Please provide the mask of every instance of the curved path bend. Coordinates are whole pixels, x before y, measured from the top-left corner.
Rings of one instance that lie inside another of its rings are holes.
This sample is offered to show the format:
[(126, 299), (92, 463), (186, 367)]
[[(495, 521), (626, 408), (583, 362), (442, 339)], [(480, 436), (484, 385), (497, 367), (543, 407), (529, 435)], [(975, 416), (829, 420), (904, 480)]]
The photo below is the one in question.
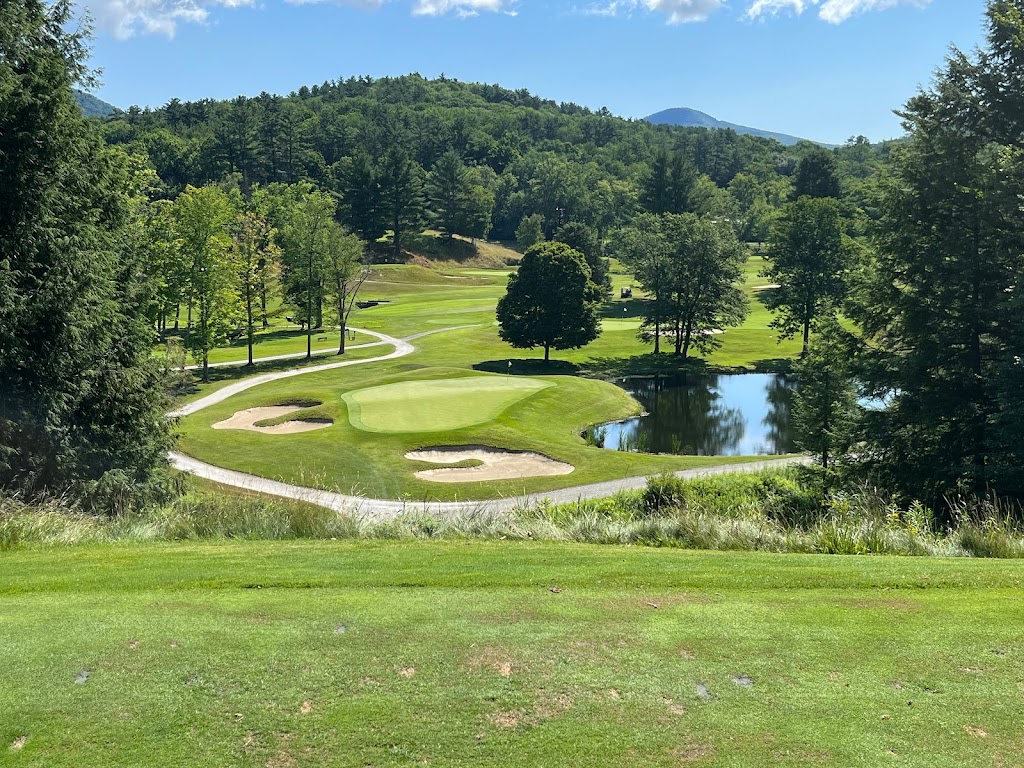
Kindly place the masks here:
[[(215, 466), (179, 452), (170, 452), (169, 459), (174, 468), (211, 481), (249, 491), (310, 503), (337, 511), (377, 520), (391, 519), (405, 513), (419, 513), (442, 517), (503, 513), (541, 503), (563, 504), (608, 497), (619, 492), (644, 488), (648, 476), (637, 476), (525, 495), (488, 500), (468, 501), (389, 500), (361, 497), (290, 484)], [(373, 344), (390, 344), (396, 348), (390, 354), (359, 360), (350, 360), (259, 375), (234, 383), (172, 411), (170, 417), (186, 416), (225, 400), (243, 391), (272, 381), (334, 369), (395, 359), (412, 353), (416, 348), (409, 341), (429, 335), (473, 326), (457, 326), (429, 331), (401, 339), (364, 329), (356, 329), (381, 340)], [(771, 467), (810, 462), (806, 457), (786, 458), (710, 466), (678, 471), (673, 474), (680, 478), (692, 478), (736, 472), (752, 472)]]

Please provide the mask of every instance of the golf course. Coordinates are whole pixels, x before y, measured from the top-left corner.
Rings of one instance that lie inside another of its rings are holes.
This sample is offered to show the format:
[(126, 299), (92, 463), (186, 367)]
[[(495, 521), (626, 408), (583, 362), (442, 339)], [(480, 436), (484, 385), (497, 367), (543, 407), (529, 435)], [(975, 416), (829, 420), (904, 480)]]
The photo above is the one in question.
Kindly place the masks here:
[[(356, 343), (343, 358), (317, 356), (311, 367), (261, 375), (263, 382), (227, 397), (210, 395), (220, 383), (202, 387), (181, 412), (179, 451), (211, 465), (289, 484), (369, 498), (427, 502), (517, 497), (625, 478), (749, 461), (743, 457), (660, 455), (602, 450), (587, 443), (582, 434), (590, 427), (640, 414), (642, 408), (621, 389), (603, 380), (610, 368), (625, 371), (638, 362), (647, 366), (648, 348), (636, 339), (644, 294), (609, 301), (603, 310), (601, 337), (583, 349), (566, 351), (549, 363), (524, 357), (499, 339), (493, 311), (508, 279), (509, 270), (434, 268), (418, 265), (377, 265), (360, 294), (376, 305), (353, 312)], [(708, 365), (729, 369), (753, 369), (777, 364), (779, 350), (792, 353), (792, 344), (779, 345), (768, 324), (769, 314), (757, 297), (764, 290), (760, 259), (754, 256), (745, 267), (746, 288), (753, 310), (744, 326), (723, 333), (723, 346), (709, 362), (677, 361), (699, 371)], [(273, 325), (255, 347), (258, 359), (296, 353), (306, 336), (293, 327), (289, 347), (284, 329)], [(619, 269), (614, 274), (614, 288), (628, 285), (631, 277)], [(336, 359), (352, 363), (326, 370)], [(222, 350), (216, 358), (222, 364), (231, 356)], [(408, 338), (399, 352), (393, 341)], [(232, 389), (247, 385), (244, 377)]]
[[(253, 3), (246, 0), (0, 1), (0, 768), (1024, 768), (1024, 206), (1024, 0), (682, 0), (578, 7), (496, 0)], [(984, 31), (957, 50), (970, 4), (984, 6)], [(499, 42), (514, 41), (515, 56), (494, 56)]]

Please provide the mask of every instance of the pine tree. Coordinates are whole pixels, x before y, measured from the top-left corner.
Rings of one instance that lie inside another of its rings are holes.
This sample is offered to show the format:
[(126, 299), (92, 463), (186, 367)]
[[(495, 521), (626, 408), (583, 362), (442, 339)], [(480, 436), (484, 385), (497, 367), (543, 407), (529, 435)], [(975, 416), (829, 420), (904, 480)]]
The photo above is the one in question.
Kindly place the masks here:
[(888, 407), (866, 413), (862, 457), (878, 483), (900, 494), (940, 506), (951, 493), (1020, 493), (1024, 473), (1019, 466), (1009, 474), (1001, 464), (1007, 415), (1017, 410), (1022, 394), (1006, 390), (1003, 374), (1019, 343), (1013, 318), (1019, 307), (1014, 298), (1024, 280), (1024, 220), (1019, 197), (1024, 171), (1020, 160), (1024, 147), (1024, 117), (1017, 109), (1024, 56), (1024, 1), (1007, 0), (989, 3), (989, 48), (974, 59), (955, 51), (930, 88), (911, 99), (901, 114), (910, 137), (894, 154), (892, 178), (885, 188), (878, 246), (865, 267), (853, 314), (870, 343), (861, 376), (873, 394), (884, 397)]
[(0, 488), (32, 497), (69, 492), (90, 507), (114, 509), (148, 499), (169, 489), (166, 454), (171, 442), (157, 367), (150, 354), (154, 335), (147, 313), (153, 300), (139, 235), (144, 181), (121, 152), (105, 148), (96, 132), (83, 120), (72, 95), (72, 84), (89, 82), (84, 35), (65, 31), (75, 17), (70, 1), (19, 0), (0, 4), (0, 210)]

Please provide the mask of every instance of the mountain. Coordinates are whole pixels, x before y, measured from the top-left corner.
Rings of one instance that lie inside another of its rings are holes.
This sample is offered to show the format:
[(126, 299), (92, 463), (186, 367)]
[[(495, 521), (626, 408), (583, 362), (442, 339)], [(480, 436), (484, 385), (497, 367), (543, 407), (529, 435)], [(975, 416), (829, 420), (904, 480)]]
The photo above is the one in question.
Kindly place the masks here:
[(112, 105), (90, 94), (80, 91), (76, 89), (74, 92), (76, 100), (83, 113), (87, 117), (95, 117), (104, 118), (121, 111)]
[[(664, 124), (688, 127), (701, 127), (711, 129), (731, 129), (737, 133), (774, 139), (784, 145), (791, 146), (804, 139), (789, 135), (735, 124), (719, 120), (705, 113), (689, 108), (675, 108), (660, 111), (643, 119), (653, 124)], [(814, 142), (833, 149), (835, 145), (824, 144), (820, 142)]]

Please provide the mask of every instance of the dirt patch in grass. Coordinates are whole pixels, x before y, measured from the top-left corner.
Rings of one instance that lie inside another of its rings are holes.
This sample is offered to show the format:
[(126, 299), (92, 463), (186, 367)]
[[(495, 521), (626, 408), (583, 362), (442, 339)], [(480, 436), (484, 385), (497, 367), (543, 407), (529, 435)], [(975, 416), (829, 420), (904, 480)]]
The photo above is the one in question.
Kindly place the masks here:
[(693, 743), (680, 746), (673, 750), (672, 757), (681, 764), (692, 763), (713, 757), (715, 753), (714, 745), (709, 743)]
[(414, 474), (418, 478), (434, 482), (451, 483), (479, 482), (545, 476), (567, 475), (574, 471), (573, 466), (533, 452), (517, 452), (483, 446), (453, 446), (418, 450), (404, 454), (407, 459), (437, 464), (455, 464), (471, 461), (480, 462), (474, 466), (461, 466), (419, 471)]
[(494, 725), (500, 728), (504, 728), (509, 729), (514, 728), (519, 725), (521, 718), (521, 714), (511, 711), (495, 712), (487, 715), (488, 720)]
[(410, 679), (417, 673), (414, 667), (409, 667), (400, 669), (397, 674), (401, 677), (406, 679)]
[(503, 677), (510, 677), (514, 670), (521, 669), (521, 664), (513, 659), (506, 649), (498, 647), (485, 647), (479, 655), (469, 660), (468, 665), (472, 670), (491, 669)]
[(9, 749), (13, 751), (18, 751), (24, 748), (24, 747), (27, 742), (27, 736), (23, 735), (14, 739), (14, 741), (9, 745)]
[(971, 726), (965, 726), (965, 731), (970, 735), (979, 738), (987, 738), (989, 734), (987, 731), (979, 727)]
[(314, 703), (310, 700), (306, 700), (301, 704), (300, 709), (300, 713), (304, 715), (312, 712), (314, 707)]
[(218, 430), (242, 430), (275, 435), (287, 435), (327, 428), (334, 422), (327, 419), (309, 419), (291, 420), (269, 425), (260, 425), (259, 422), (274, 420), (305, 409), (305, 406), (282, 405), (247, 409), (237, 412), (229, 418), (213, 424), (212, 428)]

